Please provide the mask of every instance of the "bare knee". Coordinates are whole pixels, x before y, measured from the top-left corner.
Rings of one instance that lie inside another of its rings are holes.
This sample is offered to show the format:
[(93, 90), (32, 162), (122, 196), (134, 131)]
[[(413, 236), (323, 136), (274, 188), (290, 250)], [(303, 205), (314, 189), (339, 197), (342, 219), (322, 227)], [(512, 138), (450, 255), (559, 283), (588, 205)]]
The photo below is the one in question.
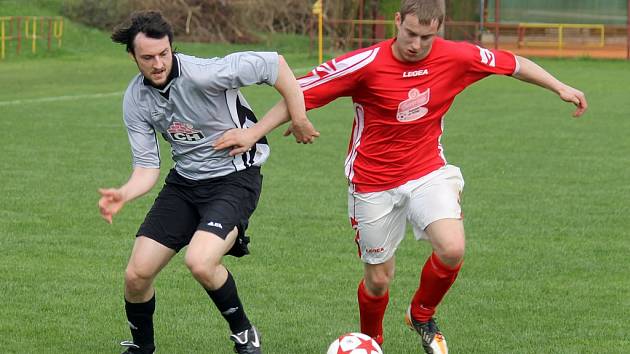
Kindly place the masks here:
[(207, 276), (210, 267), (200, 260), (199, 260), (194, 257), (187, 255), (185, 258), (185, 263), (187, 267), (190, 271), (194, 278), (197, 279)]
[(373, 269), (370, 271), (365, 272), (364, 283), (366, 287), (371, 294), (375, 296), (382, 296), (388, 291), (389, 285), (393, 279), (394, 275), (393, 269)]
[(187, 267), (190, 271), (193, 277), (202, 284), (215, 283), (216, 274), (218, 273), (220, 263), (205, 259), (188, 255), (187, 255), (185, 259), (185, 263)]
[(462, 241), (461, 243), (454, 243), (447, 245), (439, 250), (435, 250), (437, 255), (444, 264), (451, 267), (455, 267), (462, 262), (464, 257), (465, 251), (465, 245)]
[(429, 236), (432, 244), (433, 249), (442, 262), (448, 266), (454, 267), (461, 263), (463, 259), (465, 251), (465, 237), (463, 225), (461, 220), (449, 219), (443, 219), (431, 223), (425, 230)]
[(126, 294), (134, 298), (138, 297), (142, 297), (151, 288), (154, 276), (154, 275), (149, 272), (146, 272), (140, 269), (128, 266), (125, 272), (125, 284)]

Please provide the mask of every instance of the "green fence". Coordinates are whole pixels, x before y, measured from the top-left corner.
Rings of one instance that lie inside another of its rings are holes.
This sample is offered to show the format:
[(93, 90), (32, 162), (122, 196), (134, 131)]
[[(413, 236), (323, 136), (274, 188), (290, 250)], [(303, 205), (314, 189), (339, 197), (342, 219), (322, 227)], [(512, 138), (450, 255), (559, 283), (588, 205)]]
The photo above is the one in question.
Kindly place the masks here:
[[(627, 12), (628, 0), (556, 0), (552, 1), (546, 0), (499, 0), (500, 8), (500, 22), (505, 23), (534, 22), (551, 23), (595, 23), (607, 25), (625, 25), (627, 22)], [(494, 11), (497, 0), (487, 0), (488, 21), (494, 22)]]

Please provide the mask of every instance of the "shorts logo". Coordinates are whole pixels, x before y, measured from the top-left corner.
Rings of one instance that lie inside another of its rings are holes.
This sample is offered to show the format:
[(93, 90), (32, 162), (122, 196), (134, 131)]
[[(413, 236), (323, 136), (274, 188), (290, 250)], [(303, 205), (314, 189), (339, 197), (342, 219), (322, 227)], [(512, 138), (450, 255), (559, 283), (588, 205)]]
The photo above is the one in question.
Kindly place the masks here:
[(369, 248), (365, 250), (365, 253), (380, 253), (384, 252), (385, 249), (383, 247), (380, 247), (376, 248)]
[(211, 227), (215, 227), (221, 229), (223, 229), (222, 224), (217, 222), (216, 222), (211, 221), (206, 224)]
[(430, 98), (430, 88), (426, 89), (424, 92), (420, 92), (418, 89), (414, 88), (408, 92), (408, 98), (399, 104), (396, 119), (401, 122), (405, 122), (414, 121), (423, 117), (428, 113), (428, 109), (424, 106), (429, 102)]
[(174, 140), (179, 141), (187, 141), (189, 142), (203, 140), (204, 136), (200, 130), (195, 130), (191, 124), (178, 122), (173, 122), (167, 131)]

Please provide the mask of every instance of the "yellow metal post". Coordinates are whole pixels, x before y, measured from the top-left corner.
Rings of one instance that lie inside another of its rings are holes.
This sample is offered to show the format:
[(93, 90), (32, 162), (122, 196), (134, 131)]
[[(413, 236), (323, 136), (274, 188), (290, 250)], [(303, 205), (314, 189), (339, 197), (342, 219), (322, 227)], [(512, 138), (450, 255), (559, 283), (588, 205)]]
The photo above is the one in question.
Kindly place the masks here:
[(54, 22), (55, 24), (54, 35), (58, 40), (58, 46), (60, 49), (62, 45), (63, 27), (63, 19), (64, 18), (60, 17)]
[(318, 16), (318, 43), (319, 63), (323, 62), (323, 3), (322, 5), (323, 0), (317, 0), (314, 4), (312, 9), (312, 13)]
[(0, 37), (1, 44), (0, 55), (0, 59), (4, 59), (5, 57), (5, 22), (3, 18), (1, 19), (0, 20), (1, 23), (0, 28)]
[(36, 48), (37, 30), (37, 17), (34, 17), (33, 20), (32, 39), (32, 53), (35, 54), (37, 49)]

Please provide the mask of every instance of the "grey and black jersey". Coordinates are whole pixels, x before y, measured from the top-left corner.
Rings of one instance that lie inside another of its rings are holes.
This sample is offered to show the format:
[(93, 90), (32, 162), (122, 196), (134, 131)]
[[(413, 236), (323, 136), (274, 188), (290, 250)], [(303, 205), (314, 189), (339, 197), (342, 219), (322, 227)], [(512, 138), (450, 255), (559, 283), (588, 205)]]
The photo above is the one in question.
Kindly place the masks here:
[(260, 166), (267, 160), (270, 150), (265, 137), (261, 139), (251, 150), (238, 156), (230, 157), (227, 150), (214, 150), (211, 144), (229, 129), (251, 127), (256, 121), (255, 115), (238, 88), (263, 83), (274, 85), (278, 75), (278, 54), (273, 52), (240, 52), (221, 58), (203, 59), (177, 53), (173, 54), (173, 65), (169, 83), (162, 90), (151, 86), (140, 73), (131, 81), (124, 95), (123, 113), (131, 147), (134, 167), (160, 168), (160, 158), (157, 134), (161, 134), (170, 144), (176, 171), (185, 178), (196, 180), (218, 177), (253, 166)]

